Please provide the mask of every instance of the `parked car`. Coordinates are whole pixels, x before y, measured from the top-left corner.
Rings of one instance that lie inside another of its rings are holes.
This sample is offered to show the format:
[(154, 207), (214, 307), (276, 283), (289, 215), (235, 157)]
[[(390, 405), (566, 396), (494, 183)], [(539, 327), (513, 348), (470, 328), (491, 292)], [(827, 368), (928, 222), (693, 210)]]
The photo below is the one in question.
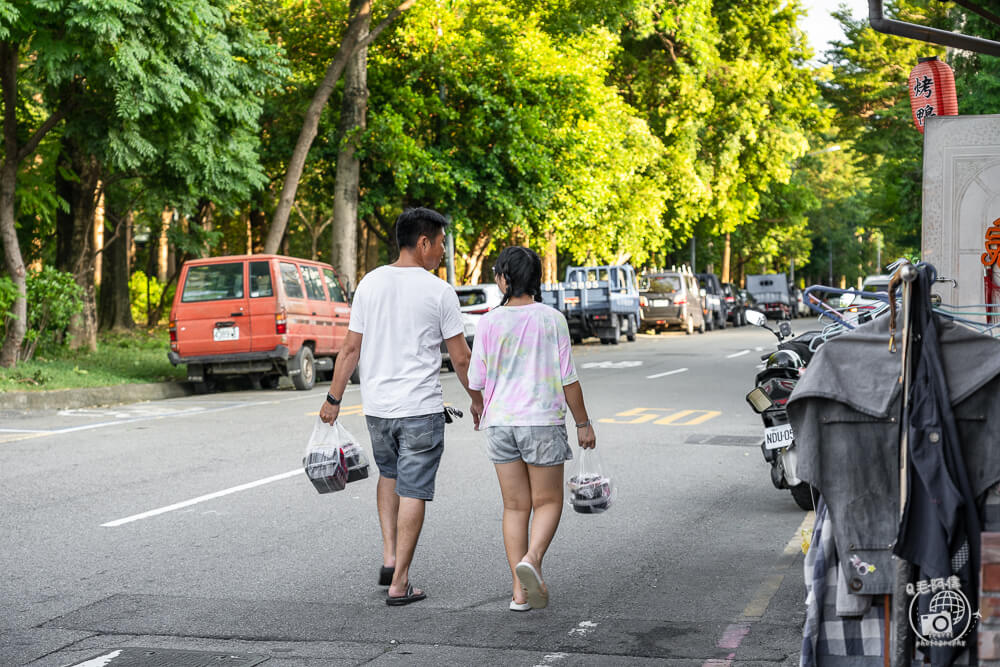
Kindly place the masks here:
[(697, 281), (689, 271), (668, 271), (645, 274), (639, 277), (640, 309), (641, 329), (663, 330), (672, 325), (680, 326), (689, 335), (696, 329), (702, 334), (707, 329)]
[(793, 311), (795, 317), (807, 317), (811, 315), (813, 311), (809, 307), (805, 300), (803, 291), (799, 288), (793, 288), (793, 299), (794, 297)]
[[(465, 336), (470, 348), (473, 344), (476, 329), (479, 320), (483, 315), (499, 305), (503, 298), (503, 294), (495, 283), (482, 283), (484, 284), (456, 286), (455, 289), (458, 297), (463, 320)], [(448, 370), (454, 370), (446, 344), (442, 341), (441, 350), (443, 363)]]
[[(228, 376), (248, 376), (254, 384), (268, 388), (276, 387), (281, 376), (289, 376), (297, 389), (306, 390), (314, 387), (317, 371), (332, 371), (335, 359), (343, 344), (351, 314), (348, 297), (333, 267), (325, 263), (277, 255), (242, 255), (189, 260), (182, 268), (169, 319), (170, 350), (167, 356), (173, 365), (186, 364), (188, 378), (199, 392), (209, 391), (216, 379)], [(359, 381), (356, 370), (351, 381)]]
[(566, 318), (572, 342), (577, 345), (586, 336), (595, 336), (604, 344), (618, 344), (623, 333), (628, 341), (635, 341), (640, 322), (639, 294), (636, 285), (636, 275), (632, 266), (626, 263), (617, 265), (583, 266), (567, 266), (565, 280), (559, 284), (542, 284), (542, 301), (563, 313)]
[(708, 315), (708, 320), (706, 324), (707, 329), (711, 330), (715, 328), (725, 329), (727, 320), (727, 310), (722, 285), (717, 276), (710, 273), (698, 273), (697, 276), (700, 288), (704, 290), (703, 299), (703, 304)]
[(742, 326), (746, 324), (745, 313), (745, 304), (741, 290), (731, 283), (723, 283), (722, 286), (727, 313), (727, 320), (735, 326)]

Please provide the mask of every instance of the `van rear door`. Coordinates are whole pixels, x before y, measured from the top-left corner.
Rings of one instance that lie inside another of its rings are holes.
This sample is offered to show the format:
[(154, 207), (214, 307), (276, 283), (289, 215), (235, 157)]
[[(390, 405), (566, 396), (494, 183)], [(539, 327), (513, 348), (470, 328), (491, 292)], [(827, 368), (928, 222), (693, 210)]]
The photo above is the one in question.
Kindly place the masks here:
[(317, 356), (323, 354), (335, 354), (337, 350), (334, 345), (334, 319), (331, 304), (327, 299), (323, 284), (323, 279), (318, 267), (309, 264), (301, 263), (300, 268), (312, 317), (312, 330), (315, 336)]
[(249, 352), (251, 348), (251, 333), (246, 294), (244, 261), (227, 261), (214, 263), (188, 265), (183, 279), (182, 293), (176, 315), (177, 324), (178, 352), (183, 357)]
[(256, 260), (252, 258), (249, 262), (249, 311), (253, 333), (252, 352), (275, 350), (283, 341), (285, 333), (279, 329), (287, 325), (279, 303), (275, 286), (276, 280), (272, 272), (272, 260), (266, 259)]
[(342, 346), (347, 334), (351, 311), (345, 291), (333, 269), (324, 267), (322, 272), (330, 300), (334, 326), (333, 331), (335, 349), (338, 353)]

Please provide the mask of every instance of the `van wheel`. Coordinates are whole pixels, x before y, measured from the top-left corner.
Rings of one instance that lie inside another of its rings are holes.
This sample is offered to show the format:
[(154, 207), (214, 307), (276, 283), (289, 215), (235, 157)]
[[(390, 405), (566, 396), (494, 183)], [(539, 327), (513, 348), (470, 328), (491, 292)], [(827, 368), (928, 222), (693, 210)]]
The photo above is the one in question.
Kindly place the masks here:
[(634, 316), (630, 315), (628, 318), (627, 328), (626, 333), (626, 337), (629, 342), (633, 342), (636, 340), (637, 326), (636, 321)]
[(292, 376), (293, 384), (297, 390), (311, 390), (315, 384), (316, 373), (314, 357), (311, 348), (304, 344), (297, 355), (298, 367), (300, 372)]

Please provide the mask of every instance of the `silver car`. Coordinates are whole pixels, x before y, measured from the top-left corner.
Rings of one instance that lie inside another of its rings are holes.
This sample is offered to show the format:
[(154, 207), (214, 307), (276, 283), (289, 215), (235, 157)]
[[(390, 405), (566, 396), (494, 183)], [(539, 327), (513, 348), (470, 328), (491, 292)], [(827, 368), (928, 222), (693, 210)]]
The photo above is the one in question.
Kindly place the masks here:
[[(463, 321), (465, 336), (470, 348), (473, 344), (477, 323), (483, 315), (499, 305), (503, 298), (503, 294), (495, 283), (482, 283), (484, 284), (455, 286)], [(442, 361), (449, 370), (453, 370), (446, 344), (442, 343)]]

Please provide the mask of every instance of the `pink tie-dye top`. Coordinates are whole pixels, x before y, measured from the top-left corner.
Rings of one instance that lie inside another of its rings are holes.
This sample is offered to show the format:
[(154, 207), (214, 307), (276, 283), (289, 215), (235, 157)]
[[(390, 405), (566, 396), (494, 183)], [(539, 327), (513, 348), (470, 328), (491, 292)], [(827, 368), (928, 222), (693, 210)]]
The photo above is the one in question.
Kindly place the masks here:
[(470, 388), (484, 392), (484, 414), (480, 424), (481, 430), (491, 426), (531, 426), (560, 425), (565, 423), (566, 404), (563, 387), (578, 380), (572, 358), (570, 333), (564, 316), (552, 307), (539, 303), (529, 305), (497, 307), (483, 316), (477, 326), (468, 376)]

